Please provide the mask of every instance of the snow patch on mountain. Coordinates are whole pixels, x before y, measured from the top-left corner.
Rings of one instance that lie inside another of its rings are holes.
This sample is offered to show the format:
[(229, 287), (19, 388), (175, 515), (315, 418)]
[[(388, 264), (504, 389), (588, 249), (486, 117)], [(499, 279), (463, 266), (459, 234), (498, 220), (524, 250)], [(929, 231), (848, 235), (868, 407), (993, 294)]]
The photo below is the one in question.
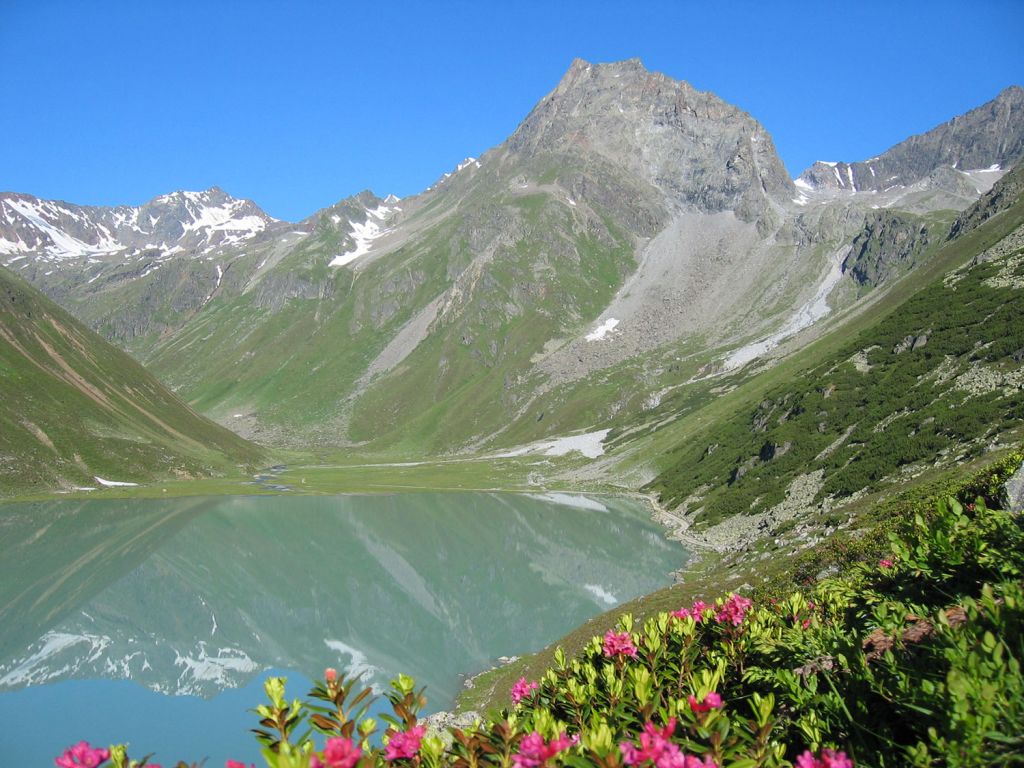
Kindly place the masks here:
[(589, 342), (604, 340), (608, 334), (614, 330), (619, 323), (619, 320), (615, 318), (608, 318), (593, 331), (585, 336), (585, 340)]
[(391, 231), (384, 226), (384, 222), (393, 211), (393, 207), (382, 203), (374, 209), (368, 209), (365, 222), (351, 222), (351, 236), (355, 247), (334, 257), (328, 266), (344, 266), (369, 253), (375, 241), (383, 235)]
[(535, 453), (550, 456), (564, 456), (575, 451), (580, 453), (587, 458), (598, 458), (604, 454), (603, 442), (611, 430), (605, 429), (592, 432), (555, 438), (539, 441), (504, 452), (492, 455), (492, 458), (510, 458)]

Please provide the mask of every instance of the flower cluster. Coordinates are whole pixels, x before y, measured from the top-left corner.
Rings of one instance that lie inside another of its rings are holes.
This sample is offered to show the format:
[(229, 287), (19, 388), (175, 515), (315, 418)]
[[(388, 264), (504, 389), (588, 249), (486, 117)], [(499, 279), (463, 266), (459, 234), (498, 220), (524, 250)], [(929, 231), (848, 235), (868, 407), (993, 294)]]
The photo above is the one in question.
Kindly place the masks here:
[(747, 612), (753, 604), (751, 600), (735, 593), (730, 595), (715, 615), (715, 620), (720, 624), (730, 623), (734, 626), (740, 626), (745, 618)]
[[(243, 762), (231, 759), (227, 759), (225, 764), (225, 768), (247, 768)], [(255, 768), (254, 764), (250, 764), (249, 768)], [(150, 767), (147, 763), (147, 768), (151, 768)], [(315, 765), (310, 767), (315, 768)]]
[(893, 568), (895, 564), (893, 560), (889, 558), (883, 558), (879, 560), (878, 566), (883, 569), (889, 569)]
[(516, 768), (538, 768), (544, 765), (556, 755), (577, 743), (578, 737), (570, 739), (564, 732), (547, 743), (539, 732), (534, 731), (523, 738), (520, 742), (518, 752), (511, 757)]
[(336, 737), (327, 740), (322, 756), (322, 763), (314, 754), (310, 762), (310, 768), (354, 768), (362, 756), (362, 749), (349, 738)]
[(639, 745), (629, 742), (621, 742), (620, 747), (624, 763), (629, 766), (639, 765), (648, 761), (658, 768), (718, 768), (708, 755), (703, 759), (683, 753), (678, 745), (672, 742), (671, 738), (676, 726), (676, 718), (670, 718), (666, 725), (660, 729), (651, 722), (645, 723), (643, 730), (639, 737)]
[(530, 695), (533, 691), (537, 690), (539, 686), (537, 682), (527, 682), (525, 677), (521, 677), (513, 686), (511, 690), (511, 697), (513, 704), (517, 704), (523, 699)]
[(707, 694), (702, 701), (698, 701), (694, 695), (689, 695), (688, 702), (691, 709), (694, 713), (700, 714), (708, 712), (714, 709), (719, 709), (723, 707), (723, 698), (716, 692), (712, 691)]
[(386, 746), (385, 759), (391, 761), (402, 759), (410, 759), (416, 756), (419, 751), (425, 731), (425, 726), (415, 726), (406, 731), (397, 732), (391, 736)]
[(696, 623), (701, 623), (704, 618), (704, 613), (709, 607), (704, 601), (699, 599), (694, 601), (690, 609), (684, 607), (670, 614), (678, 619), (693, 618)]
[(633, 658), (637, 657), (637, 650), (628, 632), (619, 632), (617, 633), (612, 630), (608, 630), (604, 637), (603, 645), (602, 649), (604, 656), (611, 658), (621, 656), (627, 656)]
[(93, 748), (87, 741), (82, 741), (70, 747), (61, 755), (53, 760), (58, 768), (96, 768), (110, 758), (110, 750), (105, 748)]
[(813, 753), (807, 750), (799, 756), (794, 764), (795, 768), (854, 768), (854, 762), (843, 752), (837, 752), (827, 748), (822, 750), (820, 757), (816, 757)]

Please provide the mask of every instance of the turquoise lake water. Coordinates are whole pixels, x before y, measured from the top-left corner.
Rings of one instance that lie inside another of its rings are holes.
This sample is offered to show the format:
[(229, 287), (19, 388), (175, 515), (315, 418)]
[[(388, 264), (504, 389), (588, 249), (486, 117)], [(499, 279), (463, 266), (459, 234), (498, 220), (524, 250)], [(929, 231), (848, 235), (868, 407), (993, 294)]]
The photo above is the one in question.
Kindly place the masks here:
[(370, 496), (225, 497), (147, 501), (108, 500), (62, 501), (0, 506), (0, 714), (7, 727), (0, 734), (0, 753), (15, 766), (48, 766), (65, 746), (84, 738), (97, 745), (127, 740), (135, 757), (154, 751), (156, 763), (208, 759), (207, 766), (220, 767), (227, 757), (258, 762), (258, 749), (247, 730), (256, 724), (249, 709), (262, 702), (262, 680), (272, 673), (288, 676), (291, 695), (304, 694), (326, 666), (362, 673), (364, 681), (379, 687), (402, 671), (427, 687), (428, 711), (449, 708), (465, 676), (493, 666), (499, 658), (544, 647), (592, 616), (666, 584), (688, 555), (653, 523), (646, 508), (630, 500), (546, 494), (431, 493)]

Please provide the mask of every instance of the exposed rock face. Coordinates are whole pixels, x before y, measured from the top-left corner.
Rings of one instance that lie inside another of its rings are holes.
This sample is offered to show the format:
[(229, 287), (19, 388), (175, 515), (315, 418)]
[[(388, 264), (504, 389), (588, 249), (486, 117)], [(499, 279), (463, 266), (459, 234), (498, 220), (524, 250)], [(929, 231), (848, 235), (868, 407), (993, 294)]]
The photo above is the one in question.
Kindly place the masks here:
[(1004, 485), (1001, 494), (1001, 499), (1003, 507), (1007, 510), (1017, 513), (1024, 512), (1024, 463)]
[(712, 213), (731, 210), (748, 222), (765, 212), (768, 199), (789, 200), (795, 191), (767, 131), (746, 113), (709, 93), (697, 91), (690, 84), (647, 71), (638, 59), (611, 64), (590, 64), (577, 58), (555, 90), (539, 102), (508, 141), (509, 151), (525, 159), (539, 155), (560, 155), (586, 162), (600, 157), (663, 192), (669, 198), (692, 209)]
[(850, 251), (843, 263), (843, 272), (853, 277), (859, 285), (874, 287), (883, 283), (915, 266), (917, 258), (930, 242), (927, 225), (915, 216), (887, 210), (874, 210), (866, 215), (864, 229), (854, 240)]
[(1024, 163), (1018, 162), (1011, 171), (997, 181), (989, 191), (957, 218), (950, 230), (949, 239), (953, 239), (972, 230), (991, 217), (1009, 208), (1020, 196), (1024, 189)]
[(922, 134), (912, 136), (876, 157), (862, 162), (846, 163), (818, 162), (802, 173), (798, 179), (810, 188), (840, 190), (848, 192), (882, 191), (899, 186), (909, 186), (923, 180), (941, 167), (955, 169), (969, 179), (973, 178), (989, 187), (994, 179), (986, 180), (981, 172), (1005, 170), (1016, 162), (1024, 153), (1024, 88), (1012, 86), (1002, 91), (995, 99)]

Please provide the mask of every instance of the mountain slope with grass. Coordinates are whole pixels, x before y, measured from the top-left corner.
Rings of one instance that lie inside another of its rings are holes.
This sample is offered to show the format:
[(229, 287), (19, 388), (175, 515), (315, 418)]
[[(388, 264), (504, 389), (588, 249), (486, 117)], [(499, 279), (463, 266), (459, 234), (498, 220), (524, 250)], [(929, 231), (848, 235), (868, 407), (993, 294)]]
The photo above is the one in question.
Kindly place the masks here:
[(0, 269), (0, 495), (55, 488), (95, 487), (106, 482), (140, 482), (161, 477), (185, 477), (237, 470), (264, 459), (265, 452), (194, 412), (130, 357), (106, 341), (7, 270)]
[[(291, 446), (355, 447), (400, 456), (476, 452), (630, 422), (655, 409), (691, 376), (729, 372), (919, 267), (952, 220), (1007, 169), (1020, 151), (1016, 91), (911, 141), (918, 149), (893, 188), (844, 190), (788, 177), (767, 131), (753, 117), (713, 95), (644, 68), (638, 60), (599, 65), (577, 60), (506, 141), (478, 158), (468, 158), (422, 193), (403, 200), (363, 192), (292, 224), (277, 221), (218, 190), (167, 195), (137, 209), (90, 209), (7, 195), (0, 211), (1, 259), (110, 339), (126, 347), (198, 410), (245, 436)], [(1000, 167), (949, 185), (953, 149), (964, 164), (982, 158)]]

